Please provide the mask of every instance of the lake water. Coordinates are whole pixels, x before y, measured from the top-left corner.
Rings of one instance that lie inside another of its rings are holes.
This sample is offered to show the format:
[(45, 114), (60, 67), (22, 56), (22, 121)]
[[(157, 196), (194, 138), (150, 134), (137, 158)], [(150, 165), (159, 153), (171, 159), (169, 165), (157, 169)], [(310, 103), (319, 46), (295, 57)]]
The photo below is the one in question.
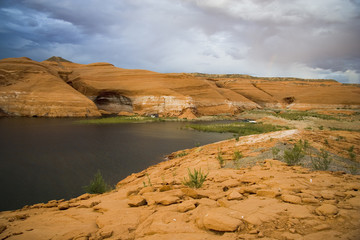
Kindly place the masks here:
[(75, 119), (7, 118), (0, 118), (0, 181), (1, 187), (0, 210), (8, 210), (20, 208), (23, 206), (56, 199), (67, 199), (78, 196), (84, 193), (83, 186), (88, 185), (96, 172), (100, 170), (106, 181), (110, 184), (114, 185), (119, 181), (132, 173), (141, 171), (148, 167), (164, 160), (164, 156), (178, 150), (194, 147), (198, 144), (206, 144), (230, 138), (232, 134), (206, 133), (180, 129), (188, 123), (181, 122), (134, 123), (124, 124), (96, 125), (84, 125), (74, 124)]

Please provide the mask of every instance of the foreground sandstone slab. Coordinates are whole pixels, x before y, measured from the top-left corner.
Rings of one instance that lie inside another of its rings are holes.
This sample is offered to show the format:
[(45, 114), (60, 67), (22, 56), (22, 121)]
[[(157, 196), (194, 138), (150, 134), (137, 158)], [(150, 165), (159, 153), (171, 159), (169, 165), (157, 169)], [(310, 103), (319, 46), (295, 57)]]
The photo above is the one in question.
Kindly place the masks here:
[[(245, 155), (256, 147), (271, 147), (275, 142), (266, 138), (266, 133), (258, 142), (247, 143), (250, 137), (240, 137), (239, 141), (229, 140), (187, 150), (188, 155), (159, 163), (139, 173), (132, 174), (118, 183), (116, 190), (100, 195), (84, 195), (68, 201), (51, 201), (46, 204), (38, 204), (15, 211), (0, 212), (0, 239), (140, 239), (144, 240), (161, 239), (258, 239), (358, 239), (360, 218), (360, 176), (336, 172), (312, 171), (299, 167), (290, 167), (279, 161), (268, 159), (255, 166), (238, 169), (221, 168), (215, 154), (219, 149), (224, 153), (232, 153), (240, 148)], [(182, 185), (183, 178), (188, 175), (188, 168), (201, 168), (210, 174), (201, 189), (189, 189)], [(291, 132), (279, 132), (281, 141), (303, 138), (305, 134), (296, 130)], [(143, 181), (147, 181), (147, 176), (150, 178), (153, 186), (143, 188)], [(356, 138), (359, 133), (353, 133)]]

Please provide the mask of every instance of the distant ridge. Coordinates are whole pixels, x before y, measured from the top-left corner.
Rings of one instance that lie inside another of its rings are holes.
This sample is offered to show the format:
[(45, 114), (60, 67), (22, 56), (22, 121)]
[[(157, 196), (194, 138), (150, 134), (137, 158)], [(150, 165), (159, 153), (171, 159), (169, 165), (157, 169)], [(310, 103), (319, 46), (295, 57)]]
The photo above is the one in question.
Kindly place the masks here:
[(67, 62), (72, 63), (72, 62), (61, 57), (57, 56), (53, 56), (45, 60), (46, 61), (62, 62)]

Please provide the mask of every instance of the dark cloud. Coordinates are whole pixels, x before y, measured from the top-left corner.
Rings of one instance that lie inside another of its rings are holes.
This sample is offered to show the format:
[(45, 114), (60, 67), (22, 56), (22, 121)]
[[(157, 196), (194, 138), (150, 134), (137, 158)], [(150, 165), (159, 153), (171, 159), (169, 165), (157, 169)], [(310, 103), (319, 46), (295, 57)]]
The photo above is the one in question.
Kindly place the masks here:
[(241, 0), (210, 0), (206, 1), (194, 0), (114, 0), (102, 1), (98, 0), (76, 1), (67, 0), (57, 1), (33, 0), (2, 0), (0, 4), (0, 58), (26, 56), (38, 60), (43, 60), (53, 55), (59, 55), (76, 62), (85, 63), (100, 61), (107, 61), (124, 68), (142, 68), (163, 72), (245, 73), (260, 76), (289, 76), (319, 78), (335, 77), (342, 81), (359, 81), (360, 65), (360, 5), (358, 0), (296, 0), (292, 1), (268, 0), (245, 1)]

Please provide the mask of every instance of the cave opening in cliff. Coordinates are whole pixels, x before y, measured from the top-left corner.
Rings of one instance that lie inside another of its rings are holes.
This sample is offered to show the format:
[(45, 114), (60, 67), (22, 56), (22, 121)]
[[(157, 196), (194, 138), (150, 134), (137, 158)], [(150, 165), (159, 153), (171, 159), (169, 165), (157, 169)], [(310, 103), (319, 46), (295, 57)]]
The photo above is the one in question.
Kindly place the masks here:
[(131, 112), (133, 111), (133, 107), (131, 99), (118, 93), (119, 92), (109, 91), (105, 91), (99, 93), (94, 100), (94, 102), (100, 110), (102, 110), (106, 111), (110, 113), (116, 113), (116, 114), (122, 111)]

